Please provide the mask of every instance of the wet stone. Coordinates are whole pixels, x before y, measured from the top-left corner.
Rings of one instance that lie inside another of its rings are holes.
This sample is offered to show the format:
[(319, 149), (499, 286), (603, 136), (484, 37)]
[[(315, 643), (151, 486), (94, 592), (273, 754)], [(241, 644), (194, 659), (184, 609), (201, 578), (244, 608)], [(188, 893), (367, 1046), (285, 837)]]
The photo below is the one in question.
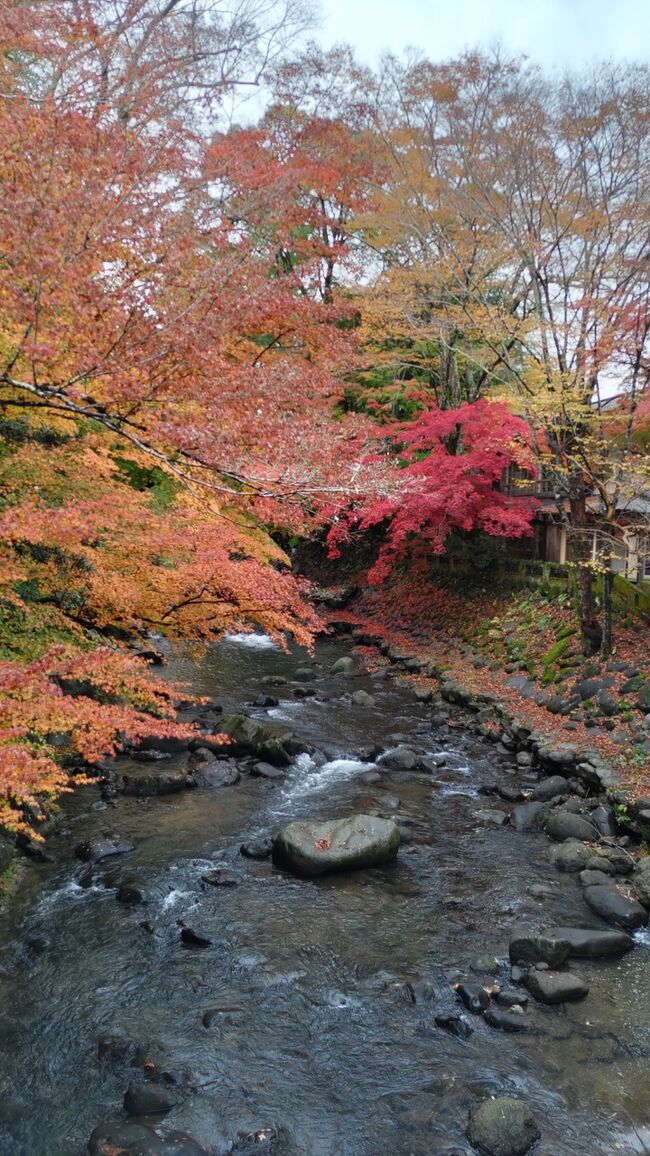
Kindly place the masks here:
[(202, 882), (213, 887), (222, 887), (229, 888), (237, 886), (240, 881), (239, 877), (233, 872), (224, 868), (218, 868), (213, 871), (207, 873), (201, 876)]
[(242, 844), (240, 848), (240, 852), (242, 856), (255, 860), (264, 860), (270, 858), (272, 847), (272, 842), (270, 838), (262, 839), (252, 840)]
[(554, 972), (533, 970), (526, 975), (524, 982), (532, 995), (541, 1003), (552, 1005), (580, 1000), (586, 997), (589, 991), (589, 986), (571, 972)]
[(541, 1136), (540, 1130), (528, 1106), (522, 1101), (507, 1096), (486, 1101), (471, 1112), (467, 1132), (471, 1144), (485, 1156), (524, 1156)]
[(512, 812), (510, 821), (515, 830), (522, 832), (538, 831), (542, 829), (548, 810), (544, 803), (534, 801), (515, 806)]
[(579, 876), (580, 882), (583, 887), (594, 885), (607, 885), (611, 883), (609, 876), (605, 872), (598, 870), (591, 870), (587, 869), (580, 872)]
[(178, 1105), (179, 1101), (178, 1093), (166, 1086), (152, 1083), (147, 1084), (130, 1084), (124, 1096), (124, 1109), (128, 1116), (143, 1117), (166, 1114)]
[(372, 867), (391, 861), (396, 857), (400, 842), (400, 832), (393, 821), (370, 815), (359, 814), (343, 819), (318, 822), (298, 821), (286, 825), (273, 840), (273, 861), (275, 865), (303, 876), (311, 877), (333, 872)]
[(568, 787), (566, 778), (556, 775), (548, 778), (544, 780), (535, 787), (531, 793), (531, 799), (536, 802), (547, 802), (559, 796), (568, 794)]
[(509, 944), (509, 955), (512, 962), (516, 964), (534, 964), (543, 962), (550, 966), (556, 967), (565, 961), (569, 954), (569, 943), (556, 937), (550, 937), (542, 933), (527, 929), (519, 929), (512, 935)]
[(516, 1006), (526, 1007), (528, 1003), (528, 998), (527, 993), (513, 989), (505, 988), (495, 994), (494, 998), (496, 1003), (505, 1008)]
[(622, 955), (633, 948), (633, 939), (622, 931), (571, 927), (546, 928), (545, 934), (549, 937), (558, 937), (563, 941), (569, 943), (569, 957), (593, 959)]
[(466, 983), (458, 983), (455, 989), (458, 997), (466, 1008), (473, 1014), (482, 1014), (490, 1004), (490, 995), (486, 989), (478, 985)]
[(474, 812), (474, 818), (481, 822), (491, 826), (498, 827), (504, 826), (508, 821), (508, 817), (507, 813), (497, 809), (482, 809)]
[(473, 1029), (469, 1022), (460, 1014), (435, 1015), (435, 1023), (439, 1028), (460, 1039), (467, 1039), (473, 1034)]
[(137, 905), (146, 903), (147, 899), (146, 891), (143, 885), (136, 880), (124, 880), (119, 884), (116, 895), (117, 901), (126, 905)]
[(485, 1013), (484, 1019), (490, 1026), (506, 1032), (514, 1033), (526, 1031), (531, 1029), (531, 1024), (522, 1012), (506, 1011), (493, 1008), (489, 1008)]
[(82, 842), (75, 849), (75, 856), (81, 860), (94, 863), (109, 857), (131, 853), (135, 848), (134, 844), (118, 835), (110, 835)]
[(584, 898), (590, 908), (608, 922), (628, 930), (633, 930), (646, 925), (649, 917), (645, 908), (635, 899), (624, 894), (613, 884), (584, 887)]
[(545, 830), (550, 837), (559, 842), (571, 839), (576, 839), (582, 841), (597, 841), (600, 837), (599, 831), (591, 822), (579, 815), (573, 814), (567, 811), (556, 811), (549, 814), (545, 823)]
[(283, 779), (287, 772), (282, 768), (277, 767), (265, 762), (256, 762), (251, 769), (251, 775), (254, 777), (270, 780)]
[(212, 942), (211, 938), (201, 931), (188, 927), (183, 927), (181, 931), (181, 940), (184, 946), (192, 948), (206, 948), (211, 946)]

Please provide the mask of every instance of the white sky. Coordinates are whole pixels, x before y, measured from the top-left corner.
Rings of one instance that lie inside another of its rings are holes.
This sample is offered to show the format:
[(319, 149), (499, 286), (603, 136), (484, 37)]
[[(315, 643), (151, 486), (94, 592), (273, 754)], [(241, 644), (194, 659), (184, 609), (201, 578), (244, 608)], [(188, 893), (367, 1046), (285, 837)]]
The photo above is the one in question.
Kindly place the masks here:
[(399, 54), (407, 46), (416, 47), (434, 61), (457, 55), (467, 48), (489, 47), (498, 42), (511, 53), (522, 53), (546, 67), (579, 66), (595, 59), (608, 58), (650, 60), (650, 0), (321, 0), (322, 24), (317, 39), (326, 47), (338, 42), (351, 42), (363, 63), (373, 64), (385, 50)]

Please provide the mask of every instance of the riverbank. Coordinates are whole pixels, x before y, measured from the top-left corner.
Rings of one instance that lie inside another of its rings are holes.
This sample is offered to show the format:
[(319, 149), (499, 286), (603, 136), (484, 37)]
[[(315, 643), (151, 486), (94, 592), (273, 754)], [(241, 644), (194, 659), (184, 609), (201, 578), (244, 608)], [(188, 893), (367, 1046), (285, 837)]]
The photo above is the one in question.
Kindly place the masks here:
[(626, 795), (616, 799), (617, 805), (640, 812), (650, 808), (650, 629), (643, 621), (621, 616), (617, 622), (614, 654), (605, 662), (582, 655), (570, 595), (554, 592), (550, 596), (534, 590), (512, 591), (507, 595), (475, 590), (462, 595), (408, 575), (376, 588), (368, 585), (363, 572), (344, 587), (345, 606), (337, 605), (337, 587), (324, 588), (324, 605), (335, 629), (354, 628), (361, 639), (365, 634), (386, 649), (408, 651), (419, 674), (427, 672), (442, 685), (455, 682), (468, 702), (489, 693), (495, 717), (483, 719), (487, 738), (502, 723), (508, 725), (514, 720), (524, 725), (540, 742), (595, 753), (598, 762), (610, 769), (607, 786), (615, 787)]

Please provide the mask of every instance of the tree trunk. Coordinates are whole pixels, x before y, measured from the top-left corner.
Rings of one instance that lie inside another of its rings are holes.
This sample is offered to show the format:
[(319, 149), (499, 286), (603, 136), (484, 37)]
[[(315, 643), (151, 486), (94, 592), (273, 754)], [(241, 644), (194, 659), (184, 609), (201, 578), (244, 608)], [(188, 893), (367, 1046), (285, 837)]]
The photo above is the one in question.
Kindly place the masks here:
[(598, 620), (592, 582), (592, 573), (586, 512), (586, 499), (584, 487), (580, 486), (577, 495), (571, 499), (571, 527), (573, 531), (573, 550), (574, 560), (577, 566), (577, 607), (579, 626), (583, 642), (584, 653), (590, 656), (599, 652), (602, 638), (602, 630)]
[(611, 654), (612, 648), (613, 591), (614, 575), (610, 564), (612, 559), (607, 559), (608, 565), (603, 577), (603, 593), (602, 636), (600, 648), (600, 653), (602, 658), (606, 658)]

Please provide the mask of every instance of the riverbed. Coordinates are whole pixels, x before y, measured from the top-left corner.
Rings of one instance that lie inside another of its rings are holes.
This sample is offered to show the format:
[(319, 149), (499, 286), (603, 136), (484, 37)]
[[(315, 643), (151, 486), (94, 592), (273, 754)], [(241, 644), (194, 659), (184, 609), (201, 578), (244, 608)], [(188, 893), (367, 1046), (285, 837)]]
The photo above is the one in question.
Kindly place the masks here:
[[(635, 949), (619, 960), (574, 964), (591, 988), (586, 1001), (554, 1008), (530, 1004), (530, 1032), (509, 1035), (468, 1014), (472, 1036), (461, 1040), (435, 1025), (435, 1017), (460, 1010), (454, 986), (459, 979), (509, 982), (508, 937), (514, 924), (605, 926), (585, 908), (578, 883), (550, 866), (547, 837), (497, 828), (475, 816), (494, 801), (480, 794), (488, 783), (530, 783), (511, 756), (473, 733), (460, 719), (432, 728), (432, 707), (394, 679), (366, 676), (351, 681), (328, 676), (331, 665), (350, 645), (331, 640), (318, 643), (314, 682), (293, 684), (295, 669), (313, 661), (303, 650), (285, 653), (264, 637), (235, 636), (202, 653), (176, 651), (164, 675), (182, 679), (197, 694), (219, 697), (226, 713), (267, 692), (280, 698), (277, 707), (245, 709), (290, 727), (317, 755), (297, 755), (283, 777), (269, 781), (244, 774), (236, 785), (145, 799), (120, 796), (106, 807), (95, 784), (68, 798), (48, 846), (53, 862), (29, 863), (14, 903), (0, 919), (0, 1153), (10, 1156), (80, 1156), (95, 1125), (120, 1115), (124, 1091), (149, 1061), (176, 1081), (181, 1104), (155, 1126), (185, 1131), (212, 1154), (230, 1153), (246, 1134), (263, 1133), (258, 1150), (289, 1156), (415, 1156), (473, 1152), (465, 1136), (469, 1109), (488, 1095), (503, 1094), (525, 1098), (542, 1127), (538, 1156), (599, 1156), (650, 1152), (650, 934), (637, 932)], [(405, 837), (395, 864), (307, 882), (241, 855), (239, 848), (295, 818), (340, 816), (369, 810), (398, 821)], [(91, 881), (73, 851), (79, 841), (110, 830), (134, 841), (130, 856), (96, 865)], [(387, 749), (402, 743), (438, 760), (433, 774), (377, 771), (367, 748)], [(115, 901), (118, 878), (137, 878), (152, 896), (146, 906), (130, 907)], [(205, 932), (212, 945), (202, 951), (182, 945), (179, 922)], [(212, 888), (201, 877), (221, 865), (236, 874), (237, 886)], [(124, 1061), (97, 1052), (108, 1036), (129, 1042)], [(372, 706), (351, 703), (350, 690), (363, 688), (376, 700)], [(500, 961), (498, 976), (482, 974), (485, 956)], [(316, 697), (295, 698), (301, 684), (317, 691)], [(262, 682), (274, 676), (290, 680), (274, 688)], [(187, 758), (180, 754), (162, 764), (167, 770)]]

